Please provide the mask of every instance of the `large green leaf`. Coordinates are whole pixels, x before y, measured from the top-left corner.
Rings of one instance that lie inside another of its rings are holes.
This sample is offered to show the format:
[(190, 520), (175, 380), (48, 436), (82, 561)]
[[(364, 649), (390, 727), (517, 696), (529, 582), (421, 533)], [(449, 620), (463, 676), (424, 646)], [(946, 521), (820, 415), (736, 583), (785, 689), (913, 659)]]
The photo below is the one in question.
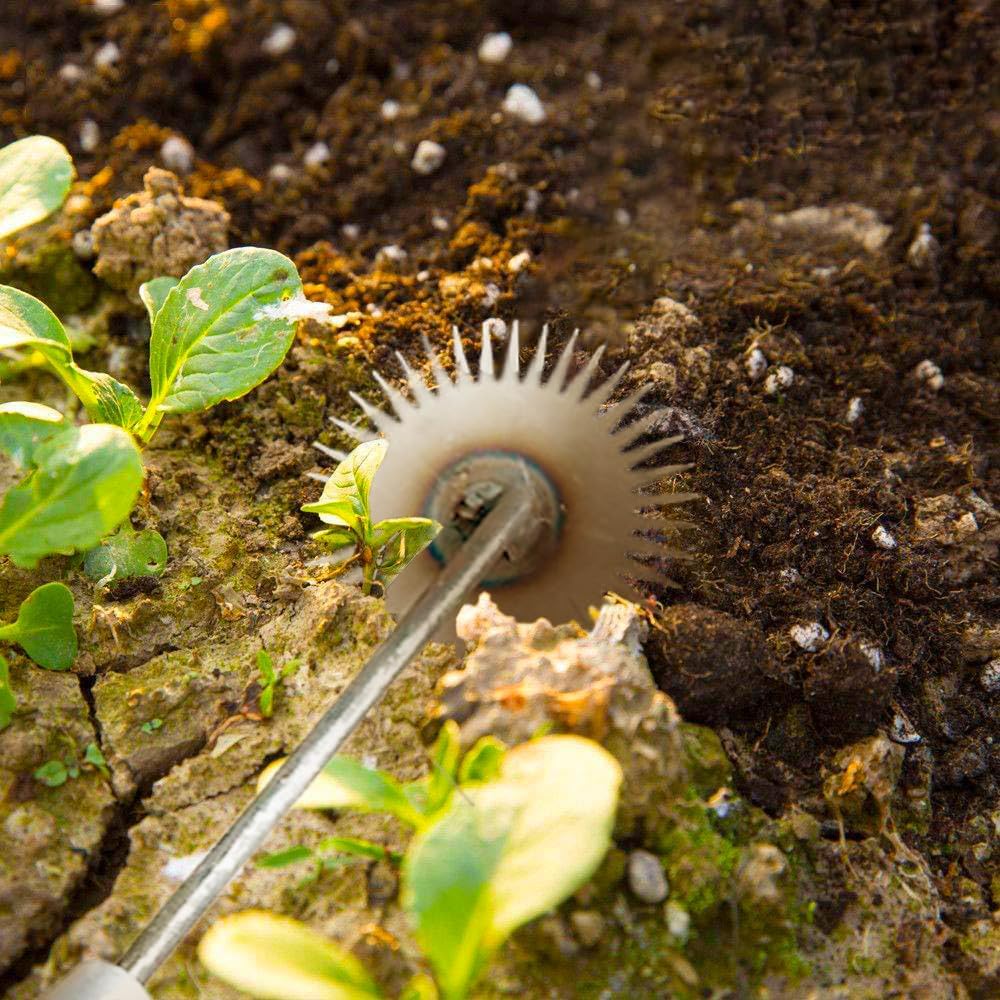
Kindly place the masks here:
[(210, 972), (251, 996), (265, 1000), (378, 1000), (382, 995), (361, 964), (354, 956), (297, 920), (258, 910), (249, 910), (216, 920), (201, 940), (198, 951), (201, 962)]
[(30, 567), (46, 555), (93, 548), (105, 535), (114, 530), (129, 513), (139, 492), (143, 474), (140, 454), (130, 435), (120, 428), (105, 424), (93, 424), (80, 427), (70, 427), (51, 437), (34, 452), (35, 468), (20, 484), (8, 491), (0, 508), (0, 553), (9, 555), (17, 564)]
[(62, 205), (69, 190), (74, 174), (72, 161), (69, 153), (62, 144), (46, 136), (29, 136), (0, 149), (0, 239), (42, 220)]
[(402, 901), (415, 925), (416, 935), (433, 966), (446, 998), (463, 997), (488, 958), (517, 927), (559, 905), (591, 877), (609, 848), (622, 773), (616, 761), (598, 744), (573, 736), (551, 736), (532, 741), (505, 753), (497, 780), (463, 787), (439, 818), (414, 838), (404, 863)]
[(151, 327), (155, 320), (157, 314), (162, 307), (170, 291), (179, 283), (179, 279), (168, 276), (161, 276), (141, 284), (139, 288), (139, 296), (146, 307)]
[(282, 361), (293, 340), (297, 320), (295, 310), (282, 305), (303, 298), (301, 281), (292, 261), (274, 250), (248, 247), (226, 251), (191, 269), (168, 293), (153, 322), (150, 350), (152, 397), (146, 420), (151, 425), (157, 412), (196, 412), (225, 400), (237, 399), (264, 380)]
[[(424, 819), (411, 803), (398, 781), (387, 773), (368, 768), (349, 757), (338, 755), (331, 759), (295, 805), (299, 808), (322, 809), (350, 809), (369, 812), (387, 812), (412, 825), (420, 825)], [(261, 774), (258, 780), (258, 791), (262, 790), (273, 778), (285, 760), (272, 762)]]
[(9, 667), (8, 661), (0, 654), (0, 731), (9, 724), (17, 706), (16, 698), (10, 686)]
[(0, 450), (4, 451), (20, 466), (29, 466), (33, 461), (34, 453), (40, 445), (67, 426), (63, 416), (57, 411), (41, 404), (17, 401), (0, 405)]
[(78, 647), (77, 638), (73, 625), (74, 602), (70, 590), (62, 583), (49, 583), (38, 588), (21, 604), (16, 622), (0, 628), (0, 640), (16, 642), (35, 663), (49, 670), (62, 671), (69, 669), (75, 659)]
[(364, 537), (369, 517), (369, 497), (373, 479), (384, 458), (388, 448), (388, 441), (377, 439), (359, 445), (341, 462), (325, 484), (319, 501), (302, 506), (303, 511), (317, 513), (322, 521), (328, 524), (347, 527)]

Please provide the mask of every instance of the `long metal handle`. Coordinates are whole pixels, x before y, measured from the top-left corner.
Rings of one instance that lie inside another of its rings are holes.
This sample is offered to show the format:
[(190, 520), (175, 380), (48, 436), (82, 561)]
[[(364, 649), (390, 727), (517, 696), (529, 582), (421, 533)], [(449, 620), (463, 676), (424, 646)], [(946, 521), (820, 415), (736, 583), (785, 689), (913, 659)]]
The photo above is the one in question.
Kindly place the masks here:
[(509, 488), (435, 582), (419, 598), (393, 632), (351, 682), (265, 789), (255, 798), (133, 943), (119, 964), (139, 982), (146, 984), (269, 834), (400, 673), (447, 618), (453, 616), (472, 588), (482, 581), (508, 546), (523, 540), (526, 531), (533, 530), (535, 503), (530, 489)]

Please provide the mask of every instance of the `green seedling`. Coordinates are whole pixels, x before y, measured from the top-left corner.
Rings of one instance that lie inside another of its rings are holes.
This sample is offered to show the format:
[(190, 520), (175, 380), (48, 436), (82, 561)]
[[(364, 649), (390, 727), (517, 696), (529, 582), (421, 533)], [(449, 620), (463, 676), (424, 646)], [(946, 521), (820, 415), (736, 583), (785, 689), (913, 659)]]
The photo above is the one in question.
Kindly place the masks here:
[[(33, 771), (33, 776), (40, 782), (50, 788), (60, 787), (69, 780), (79, 778), (81, 771), (81, 765), (77, 758), (75, 748), (70, 747), (70, 760), (60, 759), (51, 759)], [(103, 754), (96, 743), (92, 742), (87, 745), (84, 754), (84, 766), (89, 765), (110, 781), (110, 772)]]
[[(77, 654), (78, 642), (73, 624), (74, 602), (71, 592), (61, 583), (50, 583), (35, 589), (21, 605), (17, 618), (13, 623), (0, 627), (0, 641), (16, 644), (38, 665), (48, 670), (63, 671), (68, 670)], [(6, 659), (0, 655), (0, 730), (7, 727), (16, 708), (16, 700), (10, 684), (9, 665)]]
[[(404, 1000), (441, 997), (447, 1000), (465, 999), (497, 949), (520, 926), (563, 902), (593, 875), (609, 847), (622, 775), (617, 762), (596, 743), (574, 736), (547, 736), (508, 751), (489, 737), (460, 759), (456, 726), (445, 726), (432, 754), (432, 773), (426, 780), (404, 784), (343, 757), (335, 757), (299, 803), (298, 807), (390, 812), (416, 831), (402, 861), (401, 900), (437, 982), (419, 976), (403, 991)], [(202, 939), (198, 956), (211, 972), (254, 997), (294, 1000), (375, 1000), (383, 996), (355, 957), (299, 922), (261, 911), (248, 911), (220, 919)], [(295, 848), (264, 860), (270, 868), (315, 857), (308, 849)], [(261, 786), (270, 781), (281, 765), (279, 761), (261, 774)]]
[(369, 499), (373, 479), (386, 454), (388, 443), (382, 439), (360, 444), (341, 462), (325, 485), (319, 501), (302, 506), (303, 511), (317, 514), (328, 527), (311, 536), (337, 549), (353, 546), (354, 553), (343, 565), (359, 562), (363, 573), (363, 592), (368, 595), (376, 584), (382, 592), (401, 570), (434, 539), (442, 527), (435, 520), (419, 517), (399, 517), (372, 523)]
[(62, 205), (68, 193), (75, 172), (70, 155), (64, 146), (55, 140), (45, 136), (30, 136), (0, 148), (0, 240), (26, 227), (43, 220)]
[(142, 724), (141, 729), (142, 733), (151, 734), (162, 728), (163, 724), (163, 720), (159, 718), (154, 718)]
[[(197, 413), (249, 392), (277, 368), (292, 343), (298, 318), (306, 311), (301, 281), (293, 262), (277, 251), (248, 247), (226, 251), (191, 269), (182, 279), (156, 278), (140, 289), (151, 323), (149, 370), (153, 396), (145, 406), (133, 390), (105, 373), (84, 370), (74, 360), (71, 340), (59, 319), (39, 299), (12, 287), (0, 285), (0, 351), (19, 350), (35, 353), (77, 396), (95, 424), (75, 429), (53, 411), (20, 402), (0, 417), (0, 445), (23, 464), (36, 467), (22, 484), (9, 492), (0, 508), (0, 552), (29, 567), (47, 554), (90, 550), (127, 518), (142, 482), (141, 460), (134, 438), (148, 444), (166, 413)], [(89, 557), (88, 573), (104, 582), (136, 575), (160, 575), (166, 562), (165, 543), (154, 531), (132, 532), (126, 528)]]
[(272, 659), (265, 649), (257, 652), (256, 661), (260, 676), (261, 691), (259, 702), (261, 715), (269, 719), (273, 713), (275, 692), (278, 684), (294, 674), (298, 669), (301, 662), (297, 659), (291, 660), (279, 670), (275, 669)]

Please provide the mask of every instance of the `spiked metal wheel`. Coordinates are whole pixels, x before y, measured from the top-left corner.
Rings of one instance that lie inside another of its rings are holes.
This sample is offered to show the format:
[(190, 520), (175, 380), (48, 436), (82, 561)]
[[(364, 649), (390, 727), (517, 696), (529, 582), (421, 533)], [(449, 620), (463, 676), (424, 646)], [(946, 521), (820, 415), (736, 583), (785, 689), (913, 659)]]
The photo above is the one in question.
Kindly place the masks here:
[[(449, 378), (425, 338), (424, 344), (433, 388), (397, 353), (410, 393), (410, 399), (376, 372), (375, 377), (389, 406), (384, 410), (352, 393), (352, 397), (390, 447), (371, 489), (372, 514), (376, 519), (413, 514), (433, 517), (446, 526), (439, 537), (390, 587), (386, 597), (393, 612), (404, 613), (441, 569), (511, 474), (525, 476), (525, 458), (545, 512), (546, 532), (534, 551), (501, 569), (484, 584), (504, 611), (524, 620), (544, 616), (555, 622), (582, 618), (607, 589), (636, 588), (631, 580), (656, 571), (657, 557), (685, 558), (685, 554), (665, 543), (663, 534), (687, 522), (665, 519), (665, 508), (693, 498), (693, 494), (674, 491), (668, 481), (691, 466), (655, 464), (682, 436), (662, 437), (640, 444), (662, 422), (663, 410), (656, 410), (635, 421), (635, 406), (648, 390), (644, 388), (612, 406), (607, 403), (628, 367), (624, 364), (608, 379), (590, 388), (604, 350), (600, 347), (578, 373), (570, 373), (577, 341), (575, 332), (548, 377), (544, 378), (548, 330), (544, 328), (531, 363), (522, 374), (519, 365), (519, 330), (514, 322), (502, 370), (496, 362), (488, 324), (483, 327), (478, 373), (473, 375), (457, 329), (453, 337), (455, 376)], [(335, 417), (332, 422), (358, 443), (378, 435)], [(335, 460), (343, 453), (316, 445)]]

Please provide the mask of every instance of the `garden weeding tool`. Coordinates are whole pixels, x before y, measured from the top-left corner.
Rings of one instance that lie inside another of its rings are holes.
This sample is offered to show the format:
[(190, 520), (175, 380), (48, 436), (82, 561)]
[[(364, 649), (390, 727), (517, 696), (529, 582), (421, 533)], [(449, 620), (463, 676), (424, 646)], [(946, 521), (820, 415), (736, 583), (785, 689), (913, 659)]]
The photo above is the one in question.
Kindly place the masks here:
[[(578, 375), (569, 374), (577, 339), (575, 333), (545, 379), (547, 329), (543, 331), (530, 366), (521, 373), (518, 325), (514, 323), (502, 370), (498, 370), (488, 326), (484, 326), (477, 376), (472, 373), (457, 330), (454, 335), (455, 378), (450, 378), (425, 340), (431, 386), (400, 357), (411, 399), (375, 374), (392, 413), (352, 396), (391, 447), (371, 490), (372, 513), (376, 520), (402, 511), (419, 512), (445, 525), (434, 544), (415, 559), (388, 591), (389, 606), (402, 615), (396, 629), (368, 661), (293, 754), (137, 938), (118, 965), (102, 961), (85, 961), (48, 994), (48, 1000), (149, 1000), (144, 985), (179, 944), (415, 655), (432, 638), (453, 635), (454, 614), (476, 587), (496, 588), (501, 609), (518, 617), (580, 618), (617, 575), (642, 573), (642, 563), (664, 556), (683, 557), (651, 532), (684, 523), (663, 520), (663, 507), (693, 498), (691, 494), (671, 491), (664, 482), (689, 466), (655, 466), (665, 449), (681, 438), (657, 436), (664, 412), (656, 410), (635, 421), (635, 408), (646, 388), (613, 405), (608, 404), (628, 365), (591, 390), (604, 348), (598, 349)], [(359, 442), (375, 435), (337, 419), (336, 425)], [(318, 445), (337, 460), (344, 454)]]

